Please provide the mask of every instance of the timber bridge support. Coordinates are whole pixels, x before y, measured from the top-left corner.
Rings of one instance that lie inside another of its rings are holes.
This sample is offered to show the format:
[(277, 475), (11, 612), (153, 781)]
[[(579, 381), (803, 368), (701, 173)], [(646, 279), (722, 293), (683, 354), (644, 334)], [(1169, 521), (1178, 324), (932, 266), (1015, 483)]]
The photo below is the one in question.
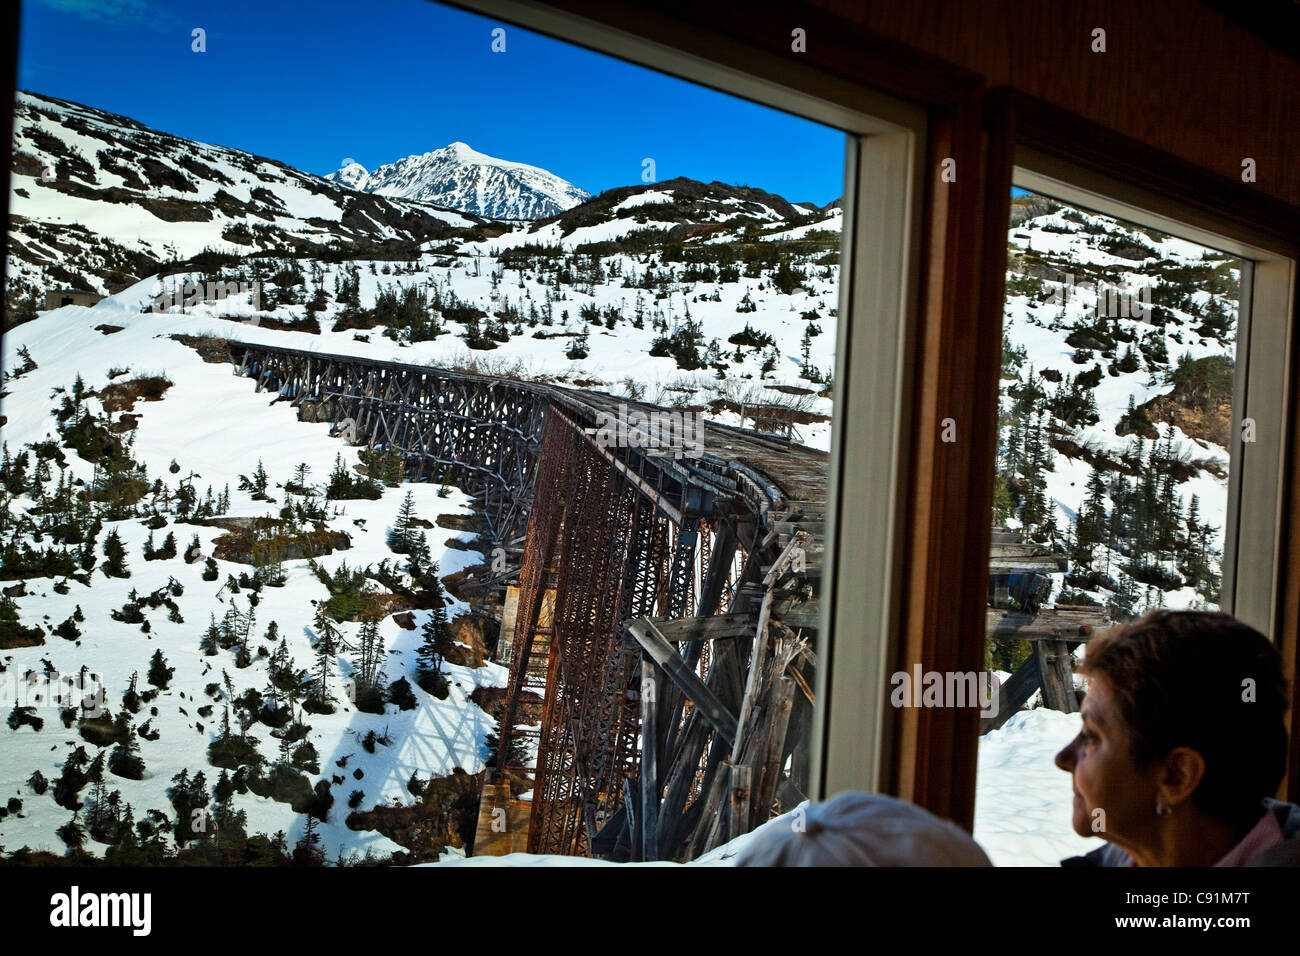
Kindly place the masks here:
[[(484, 798), (480, 834), (496, 831), (495, 800), (530, 789), (526, 835), (509, 844), (532, 852), (599, 856), (618, 860), (691, 859), (803, 800), (807, 788), (815, 639), (827, 473), (827, 454), (760, 433), (695, 421), (693, 410), (660, 409), (601, 393), (410, 364), (231, 342), (236, 371), (298, 406), (303, 419), (333, 422), (354, 442), (402, 455), (408, 478), (452, 483), (478, 499), (495, 542), (517, 557), (517, 605), (497, 758)], [(536, 757), (512, 763), (514, 725), (531, 690), (542, 698)]]

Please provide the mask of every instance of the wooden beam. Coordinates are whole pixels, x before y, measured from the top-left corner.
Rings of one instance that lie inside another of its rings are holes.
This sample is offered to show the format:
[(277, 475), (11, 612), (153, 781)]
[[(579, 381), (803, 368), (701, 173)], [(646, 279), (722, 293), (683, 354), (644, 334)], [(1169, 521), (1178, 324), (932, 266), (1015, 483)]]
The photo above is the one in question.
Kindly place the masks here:
[(808, 601), (796, 601), (782, 602), (775, 605), (772, 610), (772, 618), (793, 631), (817, 631), (820, 626), (820, 602), (816, 599)]
[(623, 778), (623, 807), (627, 815), (627, 828), (630, 850), (629, 855), (632, 862), (637, 862), (641, 860), (642, 845), (641, 826), (641, 815), (639, 809), (640, 787), (634, 786), (630, 775)]
[(754, 615), (740, 613), (708, 617), (700, 617), (671, 620), (659, 618), (651, 618), (655, 629), (663, 639), (671, 643), (680, 643), (698, 640), (716, 640), (752, 636), (754, 629)]
[(1050, 640), (1065, 640), (1074, 643), (1086, 643), (1111, 625), (1112, 621), (1104, 609), (1088, 610), (1068, 610), (1044, 609), (1033, 615), (1025, 613), (990, 608), (986, 610), (985, 635), (991, 639)]
[(714, 541), (708, 565), (701, 583), (699, 600), (695, 612), (698, 617), (706, 619), (713, 615), (718, 609), (722, 592), (739, 543), (732, 522), (728, 520), (722, 523), (721, 528)]
[(751, 808), (751, 768), (744, 764), (731, 765), (731, 794), (729, 824), (727, 839), (731, 840), (750, 831), (749, 821)]
[(1023, 706), (1041, 685), (1039, 665), (1035, 657), (1031, 654), (999, 689), (998, 694), (999, 709), (997, 716), (990, 718), (982, 718), (979, 731), (981, 735), (988, 733), (1003, 726), (1007, 720)]
[(1064, 713), (1077, 713), (1080, 708), (1072, 677), (1072, 659), (1066, 644), (1061, 641), (1044, 641), (1035, 643), (1034, 656), (1039, 672), (1045, 706)]
[(727, 743), (716, 736), (712, 745), (704, 783), (704, 800), (702, 813), (697, 821), (687, 848), (687, 857), (694, 859), (716, 846), (721, 832), (720, 822), (725, 814), (719, 812), (724, 796), (730, 785), (730, 772), (726, 757)]
[(641, 860), (658, 860), (658, 809), (659, 803), (657, 745), (658, 739), (656, 720), (659, 700), (663, 689), (660, 671), (647, 655), (642, 655), (641, 696), (642, 748), (640, 766), (641, 840)]
[(765, 751), (761, 756), (761, 763), (757, 764), (758, 774), (755, 798), (751, 810), (756, 824), (760, 825), (767, 820), (784, 769), (786, 749), (785, 745), (793, 703), (796, 682), (788, 676), (781, 676), (774, 681), (769, 696), (772, 715)]
[[(733, 745), (737, 738), (738, 722), (714, 693), (686, 664), (682, 658), (647, 619), (635, 619), (626, 623), (625, 628), (636, 640), (648, 658), (660, 667), (689, 700), (693, 702), (717, 732)], [(643, 754), (648, 732), (644, 723), (645, 708), (643, 706)]]

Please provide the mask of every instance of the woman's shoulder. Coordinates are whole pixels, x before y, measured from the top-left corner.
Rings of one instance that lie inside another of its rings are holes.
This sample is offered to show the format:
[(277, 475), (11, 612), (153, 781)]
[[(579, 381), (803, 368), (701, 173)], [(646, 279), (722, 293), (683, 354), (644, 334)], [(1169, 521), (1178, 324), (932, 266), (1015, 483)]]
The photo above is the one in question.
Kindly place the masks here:
[(1300, 866), (1300, 806), (1267, 798), (1264, 802), (1265, 810), (1274, 816), (1282, 833), (1281, 841), (1250, 857), (1243, 865), (1248, 866), (1269, 866), (1292, 867)]
[(1268, 798), (1262, 801), (1266, 811), (1273, 813), (1282, 829), (1284, 838), (1289, 840), (1300, 839), (1300, 805)]
[(1124, 867), (1132, 865), (1132, 859), (1128, 853), (1114, 843), (1106, 843), (1086, 854), (1064, 859), (1059, 863), (1063, 867)]
[[(1282, 840), (1251, 856), (1239, 865), (1254, 866), (1300, 866), (1300, 805), (1284, 802), (1269, 798), (1263, 801), (1264, 811), (1273, 815), (1282, 834)], [(1085, 854), (1064, 859), (1059, 864), (1063, 867), (1124, 867), (1132, 865), (1132, 858), (1127, 852), (1115, 844), (1107, 843)]]

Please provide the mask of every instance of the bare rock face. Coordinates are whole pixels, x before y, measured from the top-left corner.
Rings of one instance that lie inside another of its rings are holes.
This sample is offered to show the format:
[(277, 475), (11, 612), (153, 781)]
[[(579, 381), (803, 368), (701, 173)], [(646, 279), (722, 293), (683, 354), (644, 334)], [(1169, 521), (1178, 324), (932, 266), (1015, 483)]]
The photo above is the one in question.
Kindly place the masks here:
[(481, 667), (489, 657), (489, 646), (495, 644), (499, 633), (499, 625), (495, 620), (480, 614), (471, 612), (459, 615), (450, 622), (450, 631), (453, 639), (456, 643), (447, 658), (449, 662), (463, 666)]

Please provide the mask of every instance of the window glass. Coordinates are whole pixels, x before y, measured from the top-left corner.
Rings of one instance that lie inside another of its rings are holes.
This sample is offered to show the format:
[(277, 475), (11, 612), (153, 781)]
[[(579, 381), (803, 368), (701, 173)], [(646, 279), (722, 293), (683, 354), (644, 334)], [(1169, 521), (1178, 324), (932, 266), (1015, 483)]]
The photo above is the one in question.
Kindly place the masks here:
[[(0, 492), (0, 653), (7, 720), (0, 735), (0, 845), (137, 862), (412, 862), (525, 849), (623, 859), (695, 857), (793, 807), (806, 794), (839, 295), (845, 133), (518, 28), (432, 3), (392, 3), (381, 18), (326, 4), (305, 25), (298, 4), (235, 2), (241, 64), (201, 3), (178, 3), (169, 15), (197, 26), (183, 44), (160, 43), (158, 24), (91, 5), (25, 3), (15, 124)], [(169, 80), (65, 54), (101, 46), (108, 28), (118, 60), (154, 64)]]
[(1011, 200), (985, 664), (1000, 678), (999, 708), (982, 720), (975, 834), (998, 863), (1054, 863), (1091, 846), (1070, 830), (1070, 777), (1053, 766), (1052, 756), (1078, 732), (1078, 677), (1071, 673), (1091, 634), (1155, 608), (1218, 609), (1227, 511), (1236, 337), (1243, 261), (1175, 237), (1018, 190)]

